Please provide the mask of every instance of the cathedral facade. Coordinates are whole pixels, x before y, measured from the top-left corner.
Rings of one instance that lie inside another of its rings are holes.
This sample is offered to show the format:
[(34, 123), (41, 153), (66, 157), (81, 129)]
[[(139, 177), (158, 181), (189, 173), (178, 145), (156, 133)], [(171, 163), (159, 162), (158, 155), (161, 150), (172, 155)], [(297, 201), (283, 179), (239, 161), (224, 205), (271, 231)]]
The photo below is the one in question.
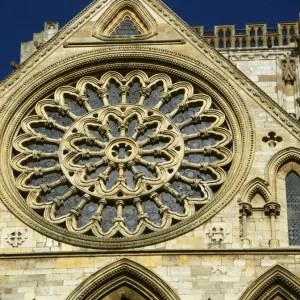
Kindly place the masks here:
[(13, 63), (14, 71), (0, 85), (0, 300), (101, 300), (300, 300), (300, 56), (300, 21), (279, 23), (277, 28), (268, 28), (266, 24), (247, 24), (245, 29), (239, 30), (232, 25), (216, 26), (212, 32), (201, 26), (191, 27), (159, 0), (95, 0), (61, 30), (57, 23), (46, 22), (44, 31), (34, 35), (33, 41), (21, 44), (21, 64)]

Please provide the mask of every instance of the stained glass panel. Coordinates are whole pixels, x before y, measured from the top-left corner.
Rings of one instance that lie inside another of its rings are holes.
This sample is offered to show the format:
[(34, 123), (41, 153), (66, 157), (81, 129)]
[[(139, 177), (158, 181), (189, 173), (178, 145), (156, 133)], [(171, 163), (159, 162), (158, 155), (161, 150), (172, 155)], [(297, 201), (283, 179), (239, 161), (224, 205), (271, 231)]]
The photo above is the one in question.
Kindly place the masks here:
[(288, 219), (289, 237), (290, 245), (300, 245), (300, 177), (295, 172), (291, 172), (286, 178), (287, 203)]
[(227, 178), (227, 170), (233, 158), (231, 147), (232, 134), (225, 120), (227, 116), (212, 104), (212, 98), (207, 95), (195, 94), (193, 88), (188, 82), (180, 81), (173, 84), (167, 74), (156, 74), (150, 77), (140, 69), (125, 75), (115, 72), (108, 72), (100, 79), (101, 87), (92, 83), (97, 79), (90, 77), (82, 77), (73, 92), (72, 87), (59, 87), (54, 95), (62, 95), (54, 99), (44, 99), (37, 103), (35, 110), (29, 118), (25, 118), (22, 123), (25, 133), (21, 132), (15, 143), (15, 150), (20, 153), (14, 157), (12, 165), (18, 175), (18, 188), (27, 194), (27, 203), (38, 211), (51, 209), (51, 214), (43, 213), (46, 220), (72, 232), (104, 238), (134, 237), (168, 228), (190, 217), (215, 198), (217, 192)]
[(138, 29), (130, 19), (129, 17), (126, 17), (122, 23), (120, 25), (112, 34), (112, 36), (125, 35), (141, 35), (141, 33)]

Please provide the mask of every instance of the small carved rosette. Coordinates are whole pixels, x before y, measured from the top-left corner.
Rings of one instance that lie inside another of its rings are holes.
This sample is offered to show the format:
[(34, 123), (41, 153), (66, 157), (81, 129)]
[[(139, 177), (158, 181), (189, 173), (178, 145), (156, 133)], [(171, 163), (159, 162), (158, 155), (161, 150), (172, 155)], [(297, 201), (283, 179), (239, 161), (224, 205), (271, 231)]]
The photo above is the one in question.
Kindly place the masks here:
[(11, 164), (15, 170), (17, 187), (27, 198), (27, 204), (39, 213), (48, 221), (56, 224), (70, 231), (100, 237), (130, 237), (167, 228), (189, 217), (213, 199), (226, 178), (233, 157), (231, 149), (232, 134), (223, 114), (212, 102), (211, 98), (204, 94), (194, 94), (194, 87), (188, 82), (172, 83), (171, 77), (164, 74), (157, 74), (149, 78), (145, 72), (133, 71), (124, 76), (116, 72), (107, 72), (99, 79), (89, 76), (79, 80), (76, 85), (62, 86), (55, 91), (54, 97), (39, 101), (32, 112), (22, 121), (22, 128), (14, 141), (15, 155)]

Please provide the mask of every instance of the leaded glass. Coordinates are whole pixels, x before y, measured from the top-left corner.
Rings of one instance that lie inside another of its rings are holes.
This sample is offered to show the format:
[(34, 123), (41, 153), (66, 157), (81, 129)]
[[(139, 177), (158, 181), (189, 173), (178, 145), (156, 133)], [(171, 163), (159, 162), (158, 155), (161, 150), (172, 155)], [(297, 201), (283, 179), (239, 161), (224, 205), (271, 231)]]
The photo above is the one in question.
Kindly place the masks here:
[(289, 239), (290, 245), (300, 245), (300, 177), (294, 172), (290, 172), (286, 178), (286, 187), (287, 201), (288, 221), (289, 235)]
[(141, 33), (138, 29), (130, 19), (129, 17), (126, 17), (122, 23), (119, 26), (112, 34), (112, 36), (133, 35), (136, 36), (138, 35), (141, 35)]
[(54, 94), (54, 99), (42, 99), (36, 104), (35, 109), (22, 122), (22, 129), (14, 142), (15, 155), (11, 164), (15, 171), (17, 187), (26, 198), (26, 203), (49, 222), (69, 231), (96, 237), (107, 238), (134, 237), (168, 228), (192, 216), (203, 207), (214, 200), (216, 194), (226, 180), (233, 157), (232, 150), (232, 134), (224, 113), (215, 106), (211, 97), (205, 94), (194, 94), (194, 88), (190, 83), (183, 81), (172, 83), (172, 79), (166, 74), (156, 74), (149, 77), (145, 72), (137, 70), (129, 73), (125, 76), (113, 71), (105, 73), (100, 79), (90, 76), (81, 78), (75, 87), (67, 86), (59, 87)]

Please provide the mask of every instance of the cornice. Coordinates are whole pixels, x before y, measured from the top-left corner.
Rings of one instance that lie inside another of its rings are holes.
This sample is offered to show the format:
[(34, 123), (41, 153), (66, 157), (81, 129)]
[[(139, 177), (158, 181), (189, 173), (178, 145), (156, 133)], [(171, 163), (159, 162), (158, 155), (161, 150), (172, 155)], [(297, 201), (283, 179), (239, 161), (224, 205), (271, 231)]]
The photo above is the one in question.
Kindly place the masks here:
[(120, 251), (116, 250), (102, 251), (82, 251), (54, 252), (32, 253), (6, 253), (0, 254), (0, 260), (25, 259), (38, 259), (61, 258), (92, 257), (108, 257), (125, 256), (129, 257), (142, 256), (176, 256), (180, 255), (191, 256), (262, 256), (266, 255), (267, 256), (272, 255), (272, 257), (277, 256), (296, 255), (300, 255), (300, 247), (295, 247), (291, 248), (287, 248), (273, 249), (268, 248), (256, 249), (221, 249), (199, 250), (129, 250), (125, 250)]

